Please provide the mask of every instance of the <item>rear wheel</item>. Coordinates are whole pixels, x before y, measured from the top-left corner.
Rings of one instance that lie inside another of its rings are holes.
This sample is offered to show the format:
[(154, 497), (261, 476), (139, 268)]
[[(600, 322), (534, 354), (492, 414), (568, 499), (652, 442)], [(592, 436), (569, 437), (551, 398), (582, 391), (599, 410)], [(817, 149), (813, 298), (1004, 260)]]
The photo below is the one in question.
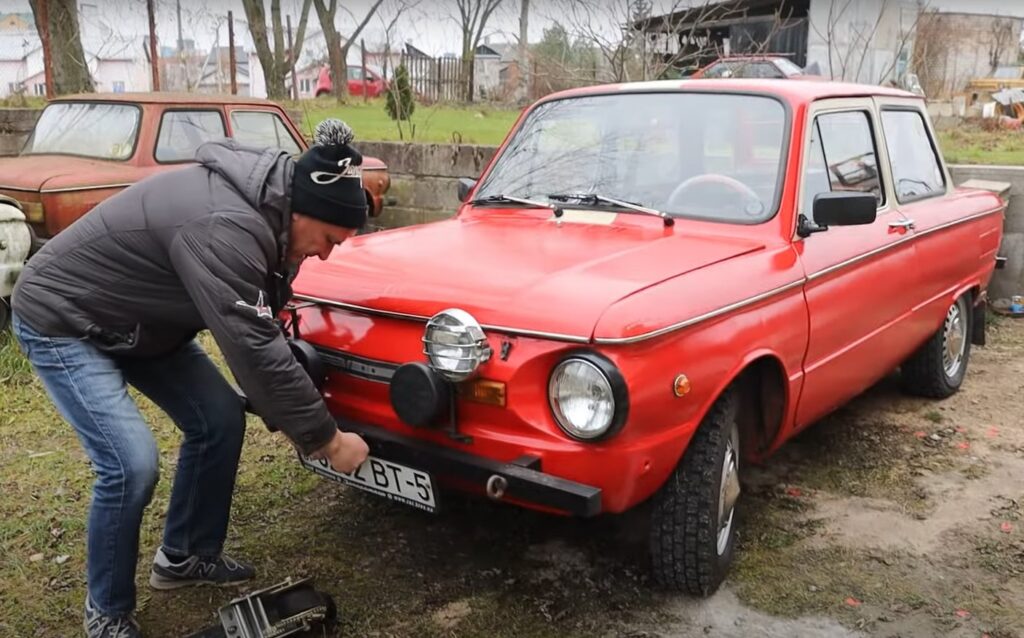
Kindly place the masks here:
[(942, 325), (917, 352), (912, 355), (902, 366), (903, 388), (910, 394), (937, 399), (946, 398), (956, 393), (963, 383), (969, 361), (971, 344), (971, 309), (969, 303), (970, 295), (963, 295), (949, 307)]
[(723, 581), (732, 563), (736, 536), (736, 505), (740, 492), (739, 474), (740, 454), (738, 419), (739, 393), (732, 387), (719, 398), (691, 440), (681, 462), (654, 498), (649, 543), (654, 578), (662, 586), (700, 596), (712, 595)]

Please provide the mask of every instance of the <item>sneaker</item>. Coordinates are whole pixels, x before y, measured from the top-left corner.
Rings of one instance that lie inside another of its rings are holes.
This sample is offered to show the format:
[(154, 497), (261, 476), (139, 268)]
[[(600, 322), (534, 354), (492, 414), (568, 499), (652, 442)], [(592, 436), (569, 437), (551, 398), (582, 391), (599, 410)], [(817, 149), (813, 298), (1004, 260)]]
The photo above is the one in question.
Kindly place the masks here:
[(160, 547), (155, 557), (150, 576), (150, 585), (157, 590), (173, 589), (187, 586), (211, 584), (221, 586), (228, 586), (240, 584), (250, 580), (255, 576), (255, 570), (251, 566), (243, 564), (224, 555), (212, 557), (191, 556), (178, 562), (172, 561)]
[(85, 606), (84, 621), (83, 625), (88, 638), (142, 638), (142, 632), (132, 613), (117, 617), (105, 615), (96, 608), (87, 595)]

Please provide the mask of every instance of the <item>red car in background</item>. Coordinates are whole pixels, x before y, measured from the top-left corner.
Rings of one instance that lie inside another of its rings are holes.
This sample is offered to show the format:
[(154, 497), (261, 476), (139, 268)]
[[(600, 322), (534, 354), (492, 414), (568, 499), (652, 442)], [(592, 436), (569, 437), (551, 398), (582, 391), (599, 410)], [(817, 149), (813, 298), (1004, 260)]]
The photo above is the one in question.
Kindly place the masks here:
[[(360, 66), (348, 66), (347, 72), (348, 78), (348, 91), (350, 95), (361, 96), (365, 93), (367, 97), (374, 98), (380, 96), (387, 88), (388, 84), (379, 71), (372, 67), (366, 67), (364, 76), (364, 68)], [(320, 71), (315, 91), (316, 97), (333, 93), (333, 83), (329, 66), (324, 66)]]

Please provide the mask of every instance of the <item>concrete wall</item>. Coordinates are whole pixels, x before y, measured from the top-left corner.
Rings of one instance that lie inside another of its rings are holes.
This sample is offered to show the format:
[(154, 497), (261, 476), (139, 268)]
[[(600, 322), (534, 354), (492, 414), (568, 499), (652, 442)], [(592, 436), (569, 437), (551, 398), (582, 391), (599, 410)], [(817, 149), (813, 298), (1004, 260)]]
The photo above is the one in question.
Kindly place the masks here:
[(0, 156), (16, 155), (21, 149), (41, 112), (39, 109), (6, 109), (0, 109)]
[(959, 185), (971, 179), (977, 179), (1010, 183), (1012, 187), (1010, 191), (1009, 204), (1004, 225), (1004, 237), (1000, 255), (1008, 257), (1006, 267), (1002, 270), (997, 270), (990, 287), (990, 298), (995, 299), (1004, 298), (1016, 294), (1024, 294), (1024, 167), (979, 166), (975, 165), (954, 165), (949, 167), (955, 184)]

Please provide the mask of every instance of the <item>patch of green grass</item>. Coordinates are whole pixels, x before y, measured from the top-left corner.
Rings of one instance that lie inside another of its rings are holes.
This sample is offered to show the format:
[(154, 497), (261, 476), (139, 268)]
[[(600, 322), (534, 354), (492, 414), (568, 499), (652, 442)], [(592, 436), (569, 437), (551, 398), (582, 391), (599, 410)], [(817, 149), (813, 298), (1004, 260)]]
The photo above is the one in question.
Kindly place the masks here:
[(924, 414), (924, 418), (932, 423), (939, 424), (943, 422), (945, 418), (938, 410), (932, 410)]
[(1024, 132), (999, 129), (988, 131), (973, 123), (965, 123), (954, 128), (938, 131), (939, 143), (947, 163), (1009, 165), (1024, 165)]
[[(411, 119), (412, 134), (409, 123), (403, 123), (404, 141), (446, 143), (457, 142), (471, 144), (496, 145), (501, 143), (520, 114), (520, 109), (503, 109), (485, 105), (455, 105), (443, 104), (429, 105), (418, 104)], [(333, 97), (284, 103), (291, 113), (302, 115), (301, 121), (296, 122), (303, 134), (309, 137), (318, 122), (331, 116), (346, 121), (355, 131), (357, 141), (397, 141), (401, 139), (398, 127), (387, 115), (383, 99), (374, 99), (364, 103), (361, 98), (350, 98), (347, 104), (339, 105)]]

